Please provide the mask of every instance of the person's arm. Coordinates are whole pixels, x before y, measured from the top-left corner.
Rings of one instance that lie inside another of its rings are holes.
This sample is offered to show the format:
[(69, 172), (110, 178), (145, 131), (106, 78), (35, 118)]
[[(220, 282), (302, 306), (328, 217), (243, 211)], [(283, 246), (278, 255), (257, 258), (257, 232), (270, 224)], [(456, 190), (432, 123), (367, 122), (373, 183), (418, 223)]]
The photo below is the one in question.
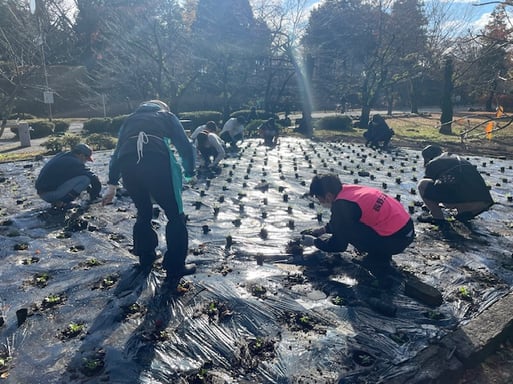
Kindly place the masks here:
[(330, 222), (326, 226), (326, 232), (333, 235), (326, 240), (318, 238), (314, 240), (314, 245), (319, 249), (326, 252), (341, 252), (346, 250), (349, 243), (347, 235), (354, 228), (354, 224), (358, 222), (361, 216), (361, 212), (357, 204), (342, 200), (336, 200), (332, 205)]
[(102, 201), (102, 205), (106, 205), (112, 203), (118, 186), (118, 183), (121, 177), (120, 164), (119, 166), (118, 155), (119, 149), (122, 143), (121, 137), (124, 130), (125, 125), (123, 124), (120, 129), (118, 135), (118, 139), (116, 147), (111, 157), (109, 162), (108, 181), (108, 185), (107, 190), (103, 196)]
[(205, 125), (200, 125), (202, 126), (197, 127), (191, 135), (190, 138), (192, 141), (196, 140), (196, 139), (199, 134), (200, 133), (206, 129)]
[(172, 143), (177, 150), (182, 160), (182, 165), (184, 169), (186, 177), (190, 177), (194, 176), (195, 172), (195, 159), (194, 148), (192, 144), (189, 140), (182, 125), (177, 117), (173, 113), (168, 113), (167, 115), (170, 121), (171, 128), (170, 131), (170, 138)]

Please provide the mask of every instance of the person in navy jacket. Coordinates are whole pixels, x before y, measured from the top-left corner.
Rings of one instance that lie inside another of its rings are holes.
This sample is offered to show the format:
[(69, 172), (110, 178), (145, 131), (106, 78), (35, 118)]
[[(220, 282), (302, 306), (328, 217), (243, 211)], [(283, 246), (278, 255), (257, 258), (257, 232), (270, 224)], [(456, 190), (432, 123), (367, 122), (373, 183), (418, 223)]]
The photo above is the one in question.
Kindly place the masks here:
[[(109, 187), (103, 199), (103, 205), (112, 203), (120, 177), (137, 209), (137, 217), (133, 229), (134, 254), (139, 256), (140, 267), (149, 272), (156, 257), (156, 248), (158, 244), (158, 236), (152, 226), (153, 202), (157, 203), (164, 211), (168, 220), (165, 231), (166, 235), (167, 249), (164, 255), (163, 266), (167, 274), (167, 278), (175, 278), (195, 272), (195, 265), (184, 263), (188, 252), (188, 233), (181, 195), (182, 189), (182, 166), (187, 179), (194, 177), (195, 161), (194, 147), (188, 138), (180, 121), (169, 109), (167, 104), (159, 100), (151, 100), (142, 103), (132, 114), (128, 116), (119, 131), (117, 144), (109, 165)], [(171, 146), (177, 150), (182, 161), (180, 165), (174, 155)]]
[(98, 198), (101, 190), (101, 184), (98, 177), (85, 165), (88, 161), (92, 161), (92, 149), (86, 144), (81, 143), (74, 146), (71, 151), (59, 153), (47, 162), (41, 170), (35, 183), (35, 187), (39, 196), (47, 202), (51, 203), (54, 208), (63, 209), (71, 207), (71, 203), (79, 196), (81, 192), (87, 190), (91, 201), (93, 201)]

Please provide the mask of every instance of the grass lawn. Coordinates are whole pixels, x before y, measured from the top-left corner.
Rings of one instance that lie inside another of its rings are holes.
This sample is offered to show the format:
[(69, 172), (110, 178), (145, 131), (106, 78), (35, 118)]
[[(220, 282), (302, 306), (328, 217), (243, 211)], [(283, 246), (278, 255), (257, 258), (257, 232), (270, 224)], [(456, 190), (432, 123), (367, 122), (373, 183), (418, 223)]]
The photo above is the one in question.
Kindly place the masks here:
[[(439, 132), (440, 122), (440, 114), (432, 114), (423, 116), (395, 115), (386, 118), (387, 124), (394, 130), (395, 134), (391, 140), (391, 144), (398, 147), (405, 146), (419, 149), (429, 144), (438, 144), (448, 150), (455, 152), (467, 152), (492, 156), (513, 156), (513, 125), (508, 125), (513, 119), (512, 117), (504, 117), (496, 123), (491, 139), (486, 138), (485, 125), (494, 114), (474, 113), (469, 113), (464, 115), (455, 115), (451, 135), (444, 135)], [(364, 129), (354, 128), (350, 131), (337, 131), (315, 130), (314, 137), (320, 140), (343, 140), (364, 142), (363, 135)], [(462, 136), (466, 131), (466, 135)]]

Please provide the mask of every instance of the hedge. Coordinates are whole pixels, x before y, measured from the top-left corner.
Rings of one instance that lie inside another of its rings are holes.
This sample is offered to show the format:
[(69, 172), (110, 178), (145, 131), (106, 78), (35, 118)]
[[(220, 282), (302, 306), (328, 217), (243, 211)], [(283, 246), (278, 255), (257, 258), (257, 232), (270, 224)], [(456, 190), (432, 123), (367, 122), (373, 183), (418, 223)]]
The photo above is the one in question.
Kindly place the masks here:
[[(54, 131), (55, 125), (53, 122), (45, 121), (30, 121), (29, 128), (30, 126), (30, 138), (35, 139), (42, 138), (50, 136)], [(11, 127), (10, 129), (12, 133), (14, 133), (19, 138), (18, 127)]]
[(338, 115), (336, 116), (327, 116), (320, 119), (316, 122), (316, 128), (322, 130), (348, 131), (352, 130), (352, 120), (349, 116), (343, 115)]

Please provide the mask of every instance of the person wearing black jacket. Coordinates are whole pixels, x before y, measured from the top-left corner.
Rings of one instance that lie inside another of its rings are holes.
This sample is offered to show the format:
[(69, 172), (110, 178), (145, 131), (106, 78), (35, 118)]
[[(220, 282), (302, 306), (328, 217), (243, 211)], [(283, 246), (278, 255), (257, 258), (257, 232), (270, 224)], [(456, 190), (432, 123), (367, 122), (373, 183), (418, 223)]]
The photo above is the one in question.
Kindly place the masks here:
[(85, 165), (87, 161), (92, 161), (92, 150), (88, 145), (81, 143), (73, 147), (71, 151), (58, 154), (48, 161), (41, 170), (35, 184), (38, 195), (45, 201), (51, 203), (54, 208), (64, 209), (68, 208), (75, 199), (79, 196), (82, 191), (87, 190), (92, 201), (99, 197), (101, 189), (101, 184), (98, 177)]
[(137, 217), (133, 229), (134, 254), (138, 256), (142, 270), (150, 270), (156, 257), (156, 248), (158, 244), (158, 237), (152, 226), (153, 201), (163, 209), (168, 220), (166, 227), (166, 236), (167, 250), (164, 255), (163, 266), (169, 279), (195, 273), (195, 265), (184, 263), (188, 252), (188, 233), (181, 195), (182, 189), (182, 169), (172, 153), (171, 144), (175, 147), (181, 157), (186, 179), (194, 176), (195, 160), (194, 149), (177, 117), (171, 113), (167, 104), (159, 100), (150, 100), (139, 105), (135, 112), (128, 116), (120, 129), (117, 144), (109, 165), (109, 173), (108, 190), (102, 201), (104, 205), (112, 202), (119, 179), (122, 177), (124, 186), (132, 199), (137, 209)]
[(382, 148), (387, 149), (394, 132), (388, 125), (383, 117), (379, 114), (375, 114), (369, 122), (367, 131), (363, 135), (366, 140), (366, 146), (370, 145), (371, 147), (378, 148), (382, 142)]
[(473, 164), (457, 155), (442, 152), (441, 147), (434, 145), (429, 145), (423, 149), (422, 154), (424, 159), (425, 177), (419, 181), (418, 186), (419, 193), (431, 215), (422, 215), (417, 218), (419, 222), (426, 222), (439, 225), (444, 223), (444, 215), (440, 204), (449, 209), (456, 209), (457, 213), (455, 218), (460, 221), (467, 221), (488, 210), (494, 203), (484, 179)]

